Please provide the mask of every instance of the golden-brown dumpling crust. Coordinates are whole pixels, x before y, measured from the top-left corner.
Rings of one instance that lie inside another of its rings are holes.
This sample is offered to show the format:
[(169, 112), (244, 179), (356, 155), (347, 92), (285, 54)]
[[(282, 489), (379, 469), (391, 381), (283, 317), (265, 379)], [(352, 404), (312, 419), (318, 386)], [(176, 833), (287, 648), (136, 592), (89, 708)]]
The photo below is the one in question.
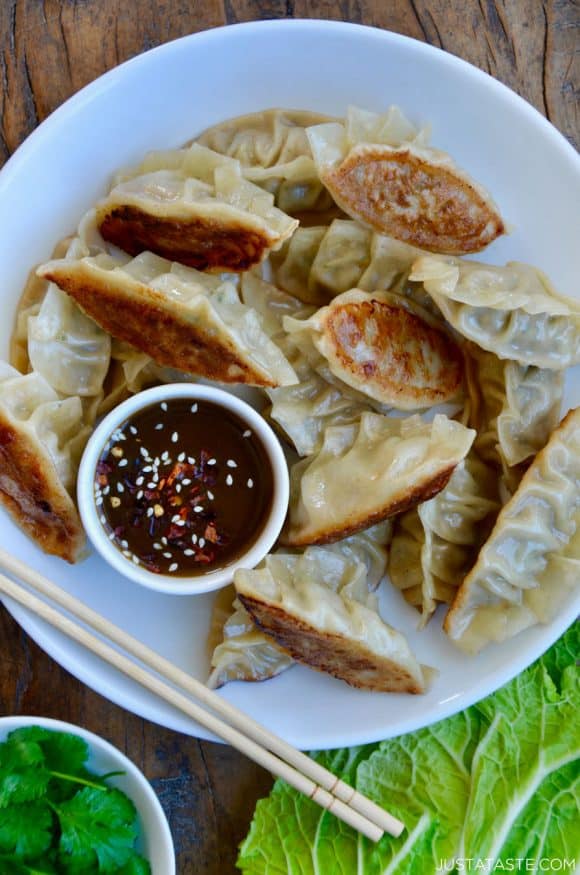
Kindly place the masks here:
[(151, 251), (163, 257), (200, 270), (229, 271), (242, 272), (261, 262), (265, 252), (273, 244), (267, 236), (240, 224), (236, 227), (230, 220), (227, 224), (201, 216), (155, 216), (133, 205), (119, 205), (99, 210), (97, 216), (98, 227), (104, 239), (131, 255), (136, 256), (145, 251)]
[(71, 563), (76, 562), (85, 542), (85, 537), (78, 513), (68, 493), (62, 485), (52, 464), (45, 454), (39, 454), (38, 443), (15, 427), (10, 418), (0, 410), (0, 501), (19, 525), (40, 547), (45, 552), (57, 556)]
[[(340, 366), (340, 376), (349, 384), (372, 396), (405, 410), (431, 406), (452, 399), (460, 389), (463, 373), (463, 359), (461, 351), (445, 331), (429, 324), (404, 306), (397, 306), (376, 298), (345, 302), (342, 306), (330, 307), (324, 321), (325, 353), (329, 360), (335, 359)], [(356, 351), (363, 349), (357, 360)]]
[(377, 230), (422, 249), (445, 254), (461, 254), (479, 252), (505, 231), (504, 224), (494, 205), (461, 174), (448, 167), (433, 163), (407, 149), (392, 149), (369, 146), (353, 151), (338, 167), (325, 171), (323, 179), (337, 203), (351, 216), (364, 222)]
[(322, 672), (333, 675), (354, 687), (382, 692), (424, 693), (424, 687), (420, 686), (416, 678), (401, 665), (369, 650), (360, 642), (352, 640), (335, 633), (322, 632), (299, 618), (286, 612), (278, 606), (238, 592), (238, 597), (258, 627), (268, 634), (296, 660)]
[(255, 385), (276, 386), (276, 382), (241, 358), (233, 345), (211, 333), (168, 305), (162, 294), (137, 281), (128, 287), (121, 279), (116, 283), (114, 276), (100, 282), (82, 263), (74, 272), (46, 270), (43, 275), (67, 292), (91, 318), (112, 336), (130, 344), (142, 352), (152, 355), (158, 364), (191, 373), (201, 373), (207, 378), (221, 382), (251, 383)]

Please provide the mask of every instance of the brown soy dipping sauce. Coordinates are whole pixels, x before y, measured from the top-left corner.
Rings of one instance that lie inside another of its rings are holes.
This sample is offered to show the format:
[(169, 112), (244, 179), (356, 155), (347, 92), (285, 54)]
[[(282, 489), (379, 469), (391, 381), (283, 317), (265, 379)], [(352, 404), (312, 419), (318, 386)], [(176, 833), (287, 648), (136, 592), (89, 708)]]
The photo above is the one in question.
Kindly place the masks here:
[(188, 577), (200, 575), (226, 567), (249, 549), (261, 534), (271, 510), (274, 490), (271, 464), (261, 441), (237, 415), (212, 402), (178, 398), (148, 406), (127, 419), (109, 438), (97, 463), (95, 482), (95, 498), (101, 522), (111, 541), (126, 558), (154, 573)]

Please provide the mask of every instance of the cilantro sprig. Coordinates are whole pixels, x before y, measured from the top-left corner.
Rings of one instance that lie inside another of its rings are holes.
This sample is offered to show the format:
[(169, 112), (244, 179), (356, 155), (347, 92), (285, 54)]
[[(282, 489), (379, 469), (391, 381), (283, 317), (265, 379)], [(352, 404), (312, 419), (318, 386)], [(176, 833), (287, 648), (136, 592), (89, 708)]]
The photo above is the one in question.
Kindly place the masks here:
[(150, 875), (150, 864), (134, 850), (137, 831), (137, 813), (133, 802), (119, 789), (109, 786), (105, 781), (115, 773), (100, 776), (90, 772), (86, 767), (89, 751), (84, 740), (74, 735), (32, 726), (12, 731), (0, 746), (0, 875)]

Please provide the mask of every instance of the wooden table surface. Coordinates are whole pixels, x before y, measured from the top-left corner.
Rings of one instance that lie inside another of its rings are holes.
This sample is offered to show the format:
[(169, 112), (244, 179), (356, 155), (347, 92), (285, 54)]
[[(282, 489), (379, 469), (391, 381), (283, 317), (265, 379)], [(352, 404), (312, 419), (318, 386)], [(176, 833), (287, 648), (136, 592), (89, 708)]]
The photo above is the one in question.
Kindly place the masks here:
[[(36, 125), (70, 95), (113, 66), (152, 47), (185, 34), (229, 23), (264, 18), (328, 18), (374, 25), (423, 40), (457, 54), (500, 79), (536, 106), (577, 146), (580, 138), (578, 88), (578, 34), (580, 19), (578, 3), (565, 0), (307, 0), (117, 0), (0, 0), (0, 166)], [(247, 830), (256, 800), (267, 793), (272, 783), (269, 775), (229, 748), (192, 739), (149, 723), (108, 702), (65, 672), (33, 643), (0, 605), (0, 714), (43, 714), (80, 724), (108, 738), (134, 761), (152, 781), (168, 816), (176, 844), (179, 875), (228, 875), (234, 868), (237, 845)]]

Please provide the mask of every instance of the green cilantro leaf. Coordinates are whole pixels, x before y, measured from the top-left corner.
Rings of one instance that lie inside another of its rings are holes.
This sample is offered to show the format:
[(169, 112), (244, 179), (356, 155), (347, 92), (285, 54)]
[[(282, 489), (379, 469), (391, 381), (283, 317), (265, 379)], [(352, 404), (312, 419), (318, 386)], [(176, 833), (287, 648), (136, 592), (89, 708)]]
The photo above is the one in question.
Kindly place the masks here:
[(48, 855), (31, 863), (27, 864), (21, 862), (15, 861), (13, 857), (7, 858), (0, 856), (0, 875), (59, 875), (58, 869)]
[(50, 773), (44, 765), (44, 756), (41, 748), (36, 742), (20, 739), (9, 739), (0, 746), (0, 809), (12, 804), (29, 802), (40, 798), (45, 794), (50, 778)]
[(31, 726), (18, 729), (9, 734), (8, 739), (13, 742), (36, 742), (44, 755), (46, 767), (50, 770), (70, 774), (74, 774), (82, 770), (88, 757), (88, 745), (84, 740), (77, 736), (71, 734), (49, 730), (38, 726)]
[(22, 805), (14, 805), (0, 810), (0, 853), (13, 853), (16, 858), (24, 860), (38, 857), (49, 849), (52, 843), (53, 823), (53, 816), (49, 807), (42, 802), (35, 802)]
[(118, 789), (101, 790), (85, 787), (70, 800), (55, 808), (61, 826), (60, 859), (70, 873), (89, 872), (96, 863), (98, 872), (113, 873), (128, 862), (135, 853), (133, 847), (137, 833), (135, 808), (132, 802)]
[(150, 865), (146, 859), (136, 853), (121, 869), (115, 871), (115, 875), (151, 875), (151, 869)]

